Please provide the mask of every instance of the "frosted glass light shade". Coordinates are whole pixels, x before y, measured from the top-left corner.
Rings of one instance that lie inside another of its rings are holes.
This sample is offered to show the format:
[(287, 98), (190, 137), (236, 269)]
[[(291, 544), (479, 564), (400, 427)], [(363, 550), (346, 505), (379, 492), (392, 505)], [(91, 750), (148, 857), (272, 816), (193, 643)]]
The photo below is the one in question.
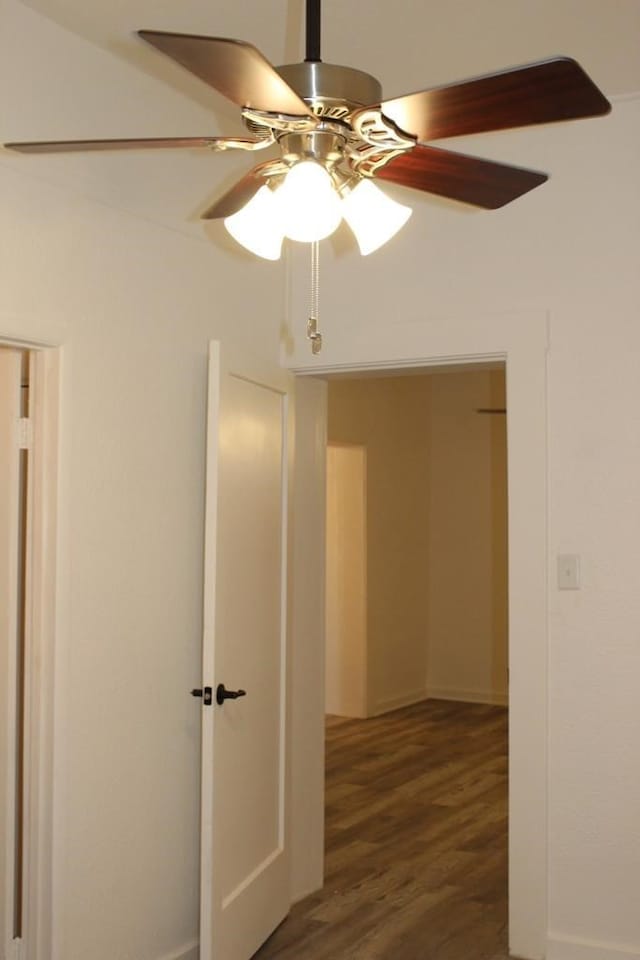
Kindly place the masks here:
[(256, 255), (271, 260), (279, 260), (284, 234), (280, 220), (279, 205), (274, 192), (265, 184), (241, 210), (224, 219), (224, 225), (237, 242)]
[(382, 246), (396, 234), (405, 224), (413, 212), (410, 208), (391, 199), (381, 190), (368, 180), (361, 180), (358, 184), (343, 200), (343, 215), (355, 235), (362, 255), (367, 255)]
[(286, 236), (293, 240), (301, 242), (313, 242), (329, 236), (338, 226), (342, 217), (342, 203), (326, 170), (314, 160), (305, 160), (295, 164), (288, 173), (282, 185), (276, 193), (283, 229)]

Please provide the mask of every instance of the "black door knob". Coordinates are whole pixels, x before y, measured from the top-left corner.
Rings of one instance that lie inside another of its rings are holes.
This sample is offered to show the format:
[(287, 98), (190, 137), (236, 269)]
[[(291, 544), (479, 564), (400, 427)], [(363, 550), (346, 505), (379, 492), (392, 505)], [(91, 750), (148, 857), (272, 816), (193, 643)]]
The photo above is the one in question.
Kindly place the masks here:
[(226, 699), (237, 699), (246, 696), (246, 691), (242, 689), (236, 690), (235, 691), (226, 689), (224, 683), (219, 683), (216, 689), (216, 701), (218, 705), (222, 705)]

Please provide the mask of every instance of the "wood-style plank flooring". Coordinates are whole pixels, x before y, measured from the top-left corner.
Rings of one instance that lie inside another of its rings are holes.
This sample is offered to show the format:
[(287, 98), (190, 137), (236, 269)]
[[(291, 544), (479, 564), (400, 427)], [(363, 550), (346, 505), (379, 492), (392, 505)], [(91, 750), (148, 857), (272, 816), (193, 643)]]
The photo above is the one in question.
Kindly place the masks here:
[(326, 849), (325, 889), (301, 901), (255, 956), (255, 960), (473, 960), (507, 960), (507, 710), (500, 707), (431, 700), (369, 720), (327, 719)]

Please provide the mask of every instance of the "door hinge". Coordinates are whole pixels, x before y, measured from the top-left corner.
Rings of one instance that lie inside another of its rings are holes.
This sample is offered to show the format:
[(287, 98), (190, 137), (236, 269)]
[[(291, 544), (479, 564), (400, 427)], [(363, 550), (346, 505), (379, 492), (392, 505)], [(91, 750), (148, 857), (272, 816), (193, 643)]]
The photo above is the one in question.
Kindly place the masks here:
[(33, 438), (33, 425), (31, 420), (27, 418), (19, 418), (17, 422), (18, 426), (18, 430), (17, 434), (18, 438), (18, 449), (31, 449)]

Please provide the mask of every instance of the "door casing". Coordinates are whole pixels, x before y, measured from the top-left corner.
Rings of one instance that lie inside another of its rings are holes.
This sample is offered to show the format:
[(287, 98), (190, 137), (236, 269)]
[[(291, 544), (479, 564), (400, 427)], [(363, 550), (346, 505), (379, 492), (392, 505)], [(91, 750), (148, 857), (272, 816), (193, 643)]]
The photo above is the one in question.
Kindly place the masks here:
[[(508, 458), (510, 725), (509, 746), (509, 952), (533, 960), (545, 957), (547, 936), (547, 590), (548, 586), (546, 377), (549, 317), (546, 311), (518, 311), (478, 317), (451, 317), (392, 324), (366, 340), (355, 330), (315, 366), (294, 361), (292, 368), (296, 374), (296, 439), (326, 430), (326, 399), (317, 390), (318, 379), (342, 374), (391, 373), (420, 368), (462, 366), (498, 361), (506, 363)], [(293, 622), (293, 658), (300, 665), (292, 693), (292, 808), (295, 816), (292, 834), (292, 899), (298, 899), (322, 884), (318, 871), (323, 841), (323, 698), (317, 691), (324, 683), (324, 642), (314, 642)], [(296, 563), (293, 590), (293, 605), (323, 608), (323, 586), (307, 574), (318, 567), (323, 554), (323, 524), (316, 515), (324, 479), (312, 473), (309, 463), (296, 461), (294, 484), (297, 491), (294, 518), (296, 534), (308, 547)], [(299, 850), (304, 847), (312, 868), (305, 870)]]
[(20, 943), (22, 960), (34, 960), (52, 956), (53, 895), (51, 878), (53, 862), (53, 816), (54, 676), (55, 642), (60, 616), (60, 580), (57, 574), (58, 526), (58, 478), (60, 423), (61, 348), (38, 343), (7, 338), (0, 335), (0, 345), (30, 351), (32, 356), (32, 380), (30, 386), (30, 419), (34, 425), (30, 454), (30, 471), (27, 591), (26, 625), (28, 649), (25, 677), (25, 742), (28, 746), (25, 770), (25, 833), (23, 901), (24, 935)]

